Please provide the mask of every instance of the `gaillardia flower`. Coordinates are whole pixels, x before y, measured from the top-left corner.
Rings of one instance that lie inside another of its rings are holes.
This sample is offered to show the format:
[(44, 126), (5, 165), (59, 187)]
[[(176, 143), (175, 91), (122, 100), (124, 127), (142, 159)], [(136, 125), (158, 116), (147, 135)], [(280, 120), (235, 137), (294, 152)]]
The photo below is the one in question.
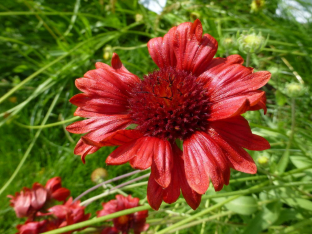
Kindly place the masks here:
[(10, 204), (14, 209), (16, 214), (19, 218), (27, 216), (28, 220), (32, 220), (38, 211), (44, 211), (45, 206), (50, 202), (54, 200), (61, 201), (65, 201), (68, 196), (70, 195), (70, 191), (66, 188), (62, 187), (61, 182), (61, 177), (55, 177), (48, 180), (44, 188), (40, 183), (33, 183), (32, 189), (24, 187), (21, 192), (17, 192), (14, 196), (8, 195), (9, 199), (11, 197)]
[[(40, 218), (45, 220), (37, 221), (26, 221), (24, 224), (16, 226), (19, 231), (18, 234), (37, 234), (48, 231), (53, 230), (70, 225), (88, 220), (90, 218), (90, 214), (85, 214), (84, 211), (85, 207), (80, 205), (80, 201), (73, 202), (72, 196), (63, 204), (54, 206), (48, 209), (48, 213), (44, 214), (40, 214)], [(69, 231), (63, 234), (70, 234), (75, 231)]]
[[(142, 232), (147, 230), (149, 226), (146, 222), (146, 219), (148, 215), (148, 210), (136, 212), (135, 213), (121, 216), (113, 219), (114, 227), (108, 227), (103, 230), (102, 234), (117, 234), (121, 232), (123, 234), (128, 234), (131, 229), (133, 230), (134, 234), (139, 234)], [(97, 212), (97, 217), (99, 217), (111, 214), (120, 211), (127, 209), (133, 208), (139, 206), (139, 198), (132, 198), (130, 194), (126, 197), (122, 195), (116, 195), (116, 200), (112, 200), (106, 203), (102, 203), (103, 209)]]
[[(76, 85), (83, 93), (71, 97), (70, 102), (78, 107), (74, 115), (89, 118), (75, 123), (67, 127), (68, 132), (80, 134), (87, 133), (78, 141), (74, 153), (80, 155), (84, 163), (86, 155), (96, 152), (103, 146), (119, 146), (106, 160), (107, 164), (117, 165), (129, 162), (132, 167), (143, 170), (152, 167), (147, 190), (148, 200), (153, 209), (158, 209), (163, 200), (168, 203), (176, 202), (181, 191), (188, 204), (194, 209), (198, 207), (201, 197), (206, 191), (211, 180), (216, 192), (229, 183), (230, 168), (247, 173), (256, 173), (257, 169), (253, 159), (243, 148), (251, 150), (264, 150), (270, 147), (269, 143), (263, 138), (252, 133), (248, 123), (241, 115), (249, 110), (266, 109), (265, 91), (258, 90), (270, 80), (270, 72), (262, 71), (253, 73), (253, 68), (242, 66), (243, 60), (240, 55), (233, 55), (226, 58), (214, 58), (218, 45), (216, 40), (208, 34), (203, 34), (202, 24), (198, 19), (193, 23), (187, 22), (171, 28), (165, 36), (152, 39), (148, 42), (149, 54), (160, 69), (146, 75), (142, 81), (123, 66), (117, 54), (112, 56), (112, 67), (102, 63), (96, 63), (96, 69), (87, 72), (84, 77), (76, 80)], [(177, 146), (183, 141), (183, 150)], [(135, 129), (127, 129), (128, 125), (135, 126)]]

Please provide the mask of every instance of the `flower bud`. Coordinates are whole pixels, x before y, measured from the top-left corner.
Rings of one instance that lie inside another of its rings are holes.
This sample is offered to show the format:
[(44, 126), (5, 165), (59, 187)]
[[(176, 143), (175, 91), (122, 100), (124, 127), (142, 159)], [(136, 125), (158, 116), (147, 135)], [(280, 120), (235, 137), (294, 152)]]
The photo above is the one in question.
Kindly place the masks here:
[(260, 156), (257, 158), (257, 162), (261, 165), (263, 166), (268, 164), (269, 160), (267, 156)]
[(109, 45), (107, 46), (103, 49), (103, 58), (106, 60), (108, 60), (112, 58), (113, 50), (112, 52), (112, 47)]
[(104, 181), (104, 180), (108, 175), (107, 170), (106, 170), (103, 168), (98, 168), (94, 170), (91, 175), (91, 180), (96, 183), (100, 183)]
[(286, 84), (284, 93), (288, 96), (292, 98), (295, 98), (301, 96), (306, 92), (306, 88), (301, 84), (293, 82), (291, 83)]
[(257, 34), (252, 30), (249, 34), (245, 35), (243, 34), (242, 33), (238, 39), (238, 42), (239, 48), (242, 52), (247, 53), (255, 53), (259, 52), (263, 49), (267, 42), (267, 38), (266, 40), (262, 35), (261, 32)]
[(234, 39), (230, 37), (226, 37), (228, 38), (223, 38), (222, 43), (223, 47), (227, 50), (231, 49), (233, 47), (234, 43)]
[(138, 22), (142, 21), (143, 19), (143, 15), (141, 14), (136, 14), (135, 17), (135, 21)]
[(264, 6), (265, 4), (265, 0), (253, 0), (250, 6), (251, 6), (251, 12), (257, 12), (261, 10)]

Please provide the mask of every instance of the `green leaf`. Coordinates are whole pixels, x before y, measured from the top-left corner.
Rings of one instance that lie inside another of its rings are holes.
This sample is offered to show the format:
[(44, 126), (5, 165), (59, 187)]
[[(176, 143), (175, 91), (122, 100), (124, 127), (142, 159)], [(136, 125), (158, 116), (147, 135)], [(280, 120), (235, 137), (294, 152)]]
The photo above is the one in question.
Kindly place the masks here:
[(312, 211), (312, 202), (306, 199), (300, 198), (286, 198), (281, 201), (292, 207), (297, 208), (302, 208), (307, 210)]
[(280, 212), (281, 207), (281, 203), (279, 202), (273, 202), (275, 203), (271, 203), (264, 207), (262, 211), (259, 211), (256, 215), (251, 221), (246, 228), (243, 234), (257, 234), (261, 232), (262, 230), (266, 229), (273, 224), (278, 219)]
[[(254, 213), (258, 210), (258, 206), (257, 201), (254, 197), (248, 196), (242, 196), (226, 204), (225, 205), (225, 206), (228, 210), (233, 211), (239, 214), (245, 215), (249, 215)], [(216, 199), (212, 199), (217, 202), (221, 202), (225, 200), (227, 198), (214, 198)]]

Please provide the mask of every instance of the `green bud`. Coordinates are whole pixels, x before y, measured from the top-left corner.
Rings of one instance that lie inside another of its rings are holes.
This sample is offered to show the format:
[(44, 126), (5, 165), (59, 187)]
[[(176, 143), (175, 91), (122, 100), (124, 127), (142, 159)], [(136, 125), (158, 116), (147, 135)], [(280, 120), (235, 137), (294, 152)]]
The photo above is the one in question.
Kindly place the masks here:
[(251, 6), (251, 12), (257, 12), (261, 10), (264, 6), (265, 4), (265, 0), (253, 0), (250, 6)]
[(103, 168), (98, 168), (94, 170), (91, 175), (91, 180), (96, 183), (100, 183), (104, 181), (104, 180), (108, 175), (107, 170), (106, 170)]
[(307, 90), (303, 85), (298, 83), (292, 82), (287, 84), (286, 84), (284, 92), (286, 95), (292, 98), (295, 98), (303, 95)]
[(266, 39), (262, 36), (261, 32), (257, 34), (252, 30), (247, 34), (241, 34), (238, 39), (238, 45), (240, 50), (245, 53), (257, 53), (261, 51), (264, 47), (266, 44), (268, 39)]
[(260, 156), (257, 158), (257, 162), (261, 165), (263, 165), (263, 166), (268, 164), (269, 160), (270, 159), (266, 156)]
[(222, 41), (222, 44), (224, 48), (228, 50), (232, 48), (234, 44), (234, 39), (230, 37), (226, 37), (228, 38), (224, 38)]
[(103, 57), (105, 60), (109, 60), (112, 56), (113, 53), (112, 48), (110, 45), (107, 45), (103, 50)]
[(135, 21), (138, 22), (142, 21), (143, 19), (143, 15), (141, 14), (136, 14), (135, 17)]

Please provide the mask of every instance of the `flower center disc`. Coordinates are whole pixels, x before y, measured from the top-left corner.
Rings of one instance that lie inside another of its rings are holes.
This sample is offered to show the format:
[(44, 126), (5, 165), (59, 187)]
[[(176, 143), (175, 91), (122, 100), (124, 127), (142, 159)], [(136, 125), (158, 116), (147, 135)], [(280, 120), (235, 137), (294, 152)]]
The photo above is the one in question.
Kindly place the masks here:
[(135, 87), (131, 93), (132, 97), (129, 101), (130, 107), (130, 113), (134, 123), (138, 125), (137, 129), (144, 133), (147, 136), (153, 136), (164, 139), (179, 139), (183, 140), (197, 130), (206, 130), (208, 125), (207, 119), (209, 114), (209, 101), (207, 91), (203, 86), (202, 82), (196, 81), (196, 77), (183, 71), (177, 71), (172, 68), (166, 68), (154, 72), (144, 77), (144, 80)]

